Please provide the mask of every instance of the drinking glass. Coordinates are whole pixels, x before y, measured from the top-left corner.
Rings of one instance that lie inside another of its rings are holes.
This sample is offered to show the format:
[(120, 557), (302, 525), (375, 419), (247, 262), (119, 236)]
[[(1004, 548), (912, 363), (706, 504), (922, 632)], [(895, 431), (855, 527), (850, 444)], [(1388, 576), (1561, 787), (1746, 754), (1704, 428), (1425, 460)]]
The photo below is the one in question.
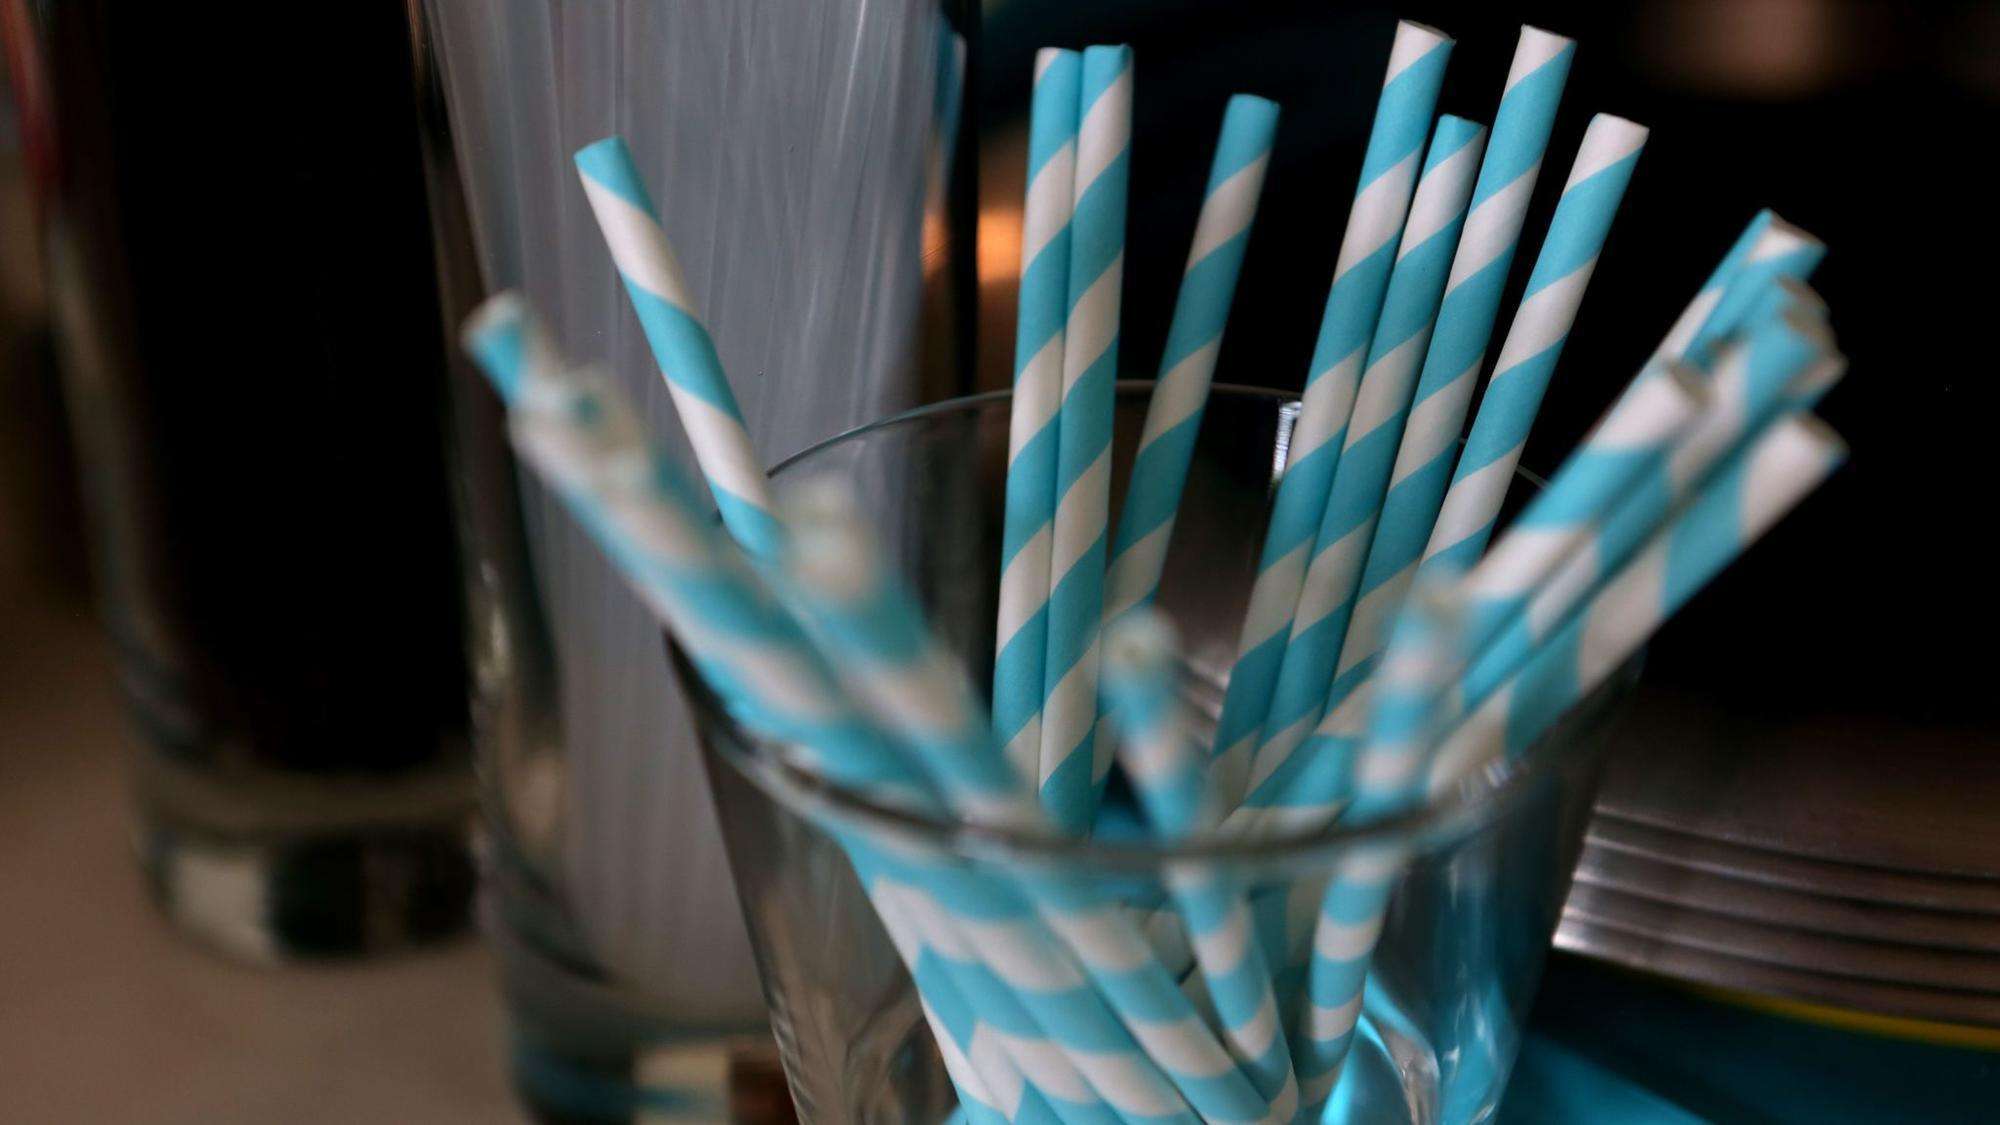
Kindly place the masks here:
[[(734, 723), (675, 654), (695, 707), (726, 843), (795, 1103), (806, 1122), (938, 1122), (952, 1111), (955, 1096), (915, 987), (849, 857), (856, 840), (969, 878), (1059, 870), (1152, 919), (1164, 909), (1168, 873), (1196, 869), (1221, 873), (1249, 896), (1289, 1028), (1296, 1026), (1319, 902), (1332, 874), (1385, 851), (1412, 859), (1385, 919), (1350, 1059), (1323, 1120), (1334, 1122), (1482, 1122), (1497, 1106), (1581, 838), (1608, 720), (1637, 672), (1629, 666), (1520, 759), (1489, 764), (1441, 791), (1425, 808), (1375, 826), (1159, 846), (1135, 834), (1101, 831), (1089, 841), (1019, 835), (909, 814), (810, 775)], [(952, 401), (860, 429), (794, 457), (773, 478), (781, 494), (812, 478), (830, 474), (852, 483), (895, 565), (914, 587), (946, 645), (983, 685), (990, 673), (1010, 401), (1005, 393)], [(1211, 733), (1298, 403), (1278, 393), (1217, 387), (1204, 415), (1157, 605), (1177, 623), (1185, 647), (1183, 685), (1200, 738)], [(1122, 494), (1151, 384), (1119, 388), (1113, 496)], [(1188, 956), (1155, 924), (1162, 959), (1179, 972)]]

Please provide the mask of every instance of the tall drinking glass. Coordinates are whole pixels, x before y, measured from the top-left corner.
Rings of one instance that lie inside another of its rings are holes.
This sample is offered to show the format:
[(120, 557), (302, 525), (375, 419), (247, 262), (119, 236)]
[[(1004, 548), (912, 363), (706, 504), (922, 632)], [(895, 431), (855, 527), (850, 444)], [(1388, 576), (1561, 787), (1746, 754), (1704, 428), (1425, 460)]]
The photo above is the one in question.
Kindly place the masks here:
[[(965, 367), (952, 327), (970, 306), (969, 208), (970, 167), (953, 157), (977, 13), (970, 0), (604, 0), (575, 4), (412, 0), (437, 251), (452, 328), (489, 291), (523, 289), (573, 359), (606, 366), (664, 435), (681, 429), (571, 162), (576, 149), (615, 133), (628, 140), (762, 454), (767, 462), (840, 429), (908, 407)], [(459, 520), (471, 549), (464, 572), (475, 673), (475, 735), (488, 840), (489, 933), (500, 958), (518, 1085), (544, 1120), (752, 1119), (786, 1108), (763, 1006), (684, 706), (642, 607), (540, 486), (522, 486), (508, 452), (499, 405), (472, 371), (453, 384)]]

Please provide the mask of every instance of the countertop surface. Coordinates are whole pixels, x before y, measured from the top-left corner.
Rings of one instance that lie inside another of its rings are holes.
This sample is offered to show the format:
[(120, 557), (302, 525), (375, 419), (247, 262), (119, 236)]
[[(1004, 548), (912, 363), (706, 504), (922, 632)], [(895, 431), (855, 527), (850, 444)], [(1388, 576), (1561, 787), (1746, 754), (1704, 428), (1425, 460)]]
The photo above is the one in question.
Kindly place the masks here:
[(177, 936), (148, 902), (130, 849), (122, 757), (131, 745), (89, 608), (23, 590), (0, 573), (0, 870), (0, 1122), (102, 1125), (345, 1125), (363, 1122), (520, 1122), (505, 1075), (499, 1002), (489, 959), (475, 942), (352, 966), (269, 969), (227, 963)]

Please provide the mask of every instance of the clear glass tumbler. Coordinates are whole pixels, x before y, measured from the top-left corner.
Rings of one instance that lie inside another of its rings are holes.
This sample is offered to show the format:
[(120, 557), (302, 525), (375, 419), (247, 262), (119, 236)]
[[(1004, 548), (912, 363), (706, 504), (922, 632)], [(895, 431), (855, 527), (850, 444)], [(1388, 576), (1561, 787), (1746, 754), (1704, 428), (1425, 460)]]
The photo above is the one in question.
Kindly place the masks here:
[[(772, 747), (744, 734), (676, 659), (696, 707), (723, 830), (794, 1098), (806, 1122), (937, 1122), (953, 1112), (954, 1094), (917, 993), (845, 847), (858, 838), (969, 875), (1060, 869), (1128, 905), (1174, 973), (1185, 971), (1189, 955), (1162, 923), (1166, 874), (1191, 867), (1224, 872), (1249, 895), (1289, 1028), (1296, 1025), (1318, 903), (1332, 873), (1385, 847), (1415, 858), (1393, 899), (1375, 958), (1353, 1051), (1324, 1121), (1469, 1123), (1490, 1119), (1498, 1103), (1582, 835), (1608, 718), (1637, 672), (1630, 667), (1521, 759), (1488, 767), (1415, 813), (1371, 829), (1260, 837), (1166, 849), (1107, 832), (1088, 842), (1026, 837), (909, 816), (799, 772)], [(999, 393), (930, 407), (847, 434), (791, 459), (775, 477), (781, 491), (826, 473), (851, 481), (938, 630), (983, 684), (990, 669), (1009, 399)], [(1273, 392), (1217, 388), (1204, 417), (1158, 605), (1181, 627), (1187, 694), (1198, 723), (1214, 721), (1297, 403)], [(1113, 496), (1121, 495), (1151, 384), (1120, 387)]]

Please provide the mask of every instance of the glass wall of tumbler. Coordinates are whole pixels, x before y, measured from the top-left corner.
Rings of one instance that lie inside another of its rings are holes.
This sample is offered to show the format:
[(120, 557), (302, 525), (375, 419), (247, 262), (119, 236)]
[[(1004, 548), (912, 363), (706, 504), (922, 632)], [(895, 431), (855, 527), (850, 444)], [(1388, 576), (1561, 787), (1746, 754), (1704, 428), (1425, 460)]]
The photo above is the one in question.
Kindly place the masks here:
[[(957, 159), (977, 6), (936, 0), (702, 0), (545, 5), (429, 0), (412, 8), (438, 260), (451, 327), (487, 292), (519, 287), (548, 319), (568, 355), (608, 369), (665, 432), (679, 433), (675, 414), (573, 162), (575, 151), (613, 134), (623, 137), (658, 208), (766, 464), (838, 431), (952, 390), (966, 367), (957, 318), (970, 312), (971, 162)], [(464, 568), (475, 662), (475, 732), (489, 850), (490, 925), (506, 996), (516, 1083), (544, 1120), (787, 1115), (790, 1110), (687, 712), (650, 617), (548, 495), (514, 470), (497, 401), (464, 369), (452, 383), (459, 524), (475, 549)]]
[[(213, 950), (264, 963), (366, 955), (463, 934), (470, 919), (472, 794), (463, 657), (441, 412), (444, 359), (425, 227), (426, 191), (409, 97), (406, 25), (391, 5), (260, 11), (257, 50), (240, 51), (240, 17), (227, 6), (192, 8), (83, 1), (19, 11), (6, 29), (21, 66), (43, 82), (28, 114), (60, 364), (89, 523), (95, 585), (137, 751), (131, 755), (137, 846), (151, 887), (175, 925)], [(247, 173), (255, 190), (217, 190), (220, 180)], [(406, 395), (398, 410), (381, 410), (380, 387)]]

